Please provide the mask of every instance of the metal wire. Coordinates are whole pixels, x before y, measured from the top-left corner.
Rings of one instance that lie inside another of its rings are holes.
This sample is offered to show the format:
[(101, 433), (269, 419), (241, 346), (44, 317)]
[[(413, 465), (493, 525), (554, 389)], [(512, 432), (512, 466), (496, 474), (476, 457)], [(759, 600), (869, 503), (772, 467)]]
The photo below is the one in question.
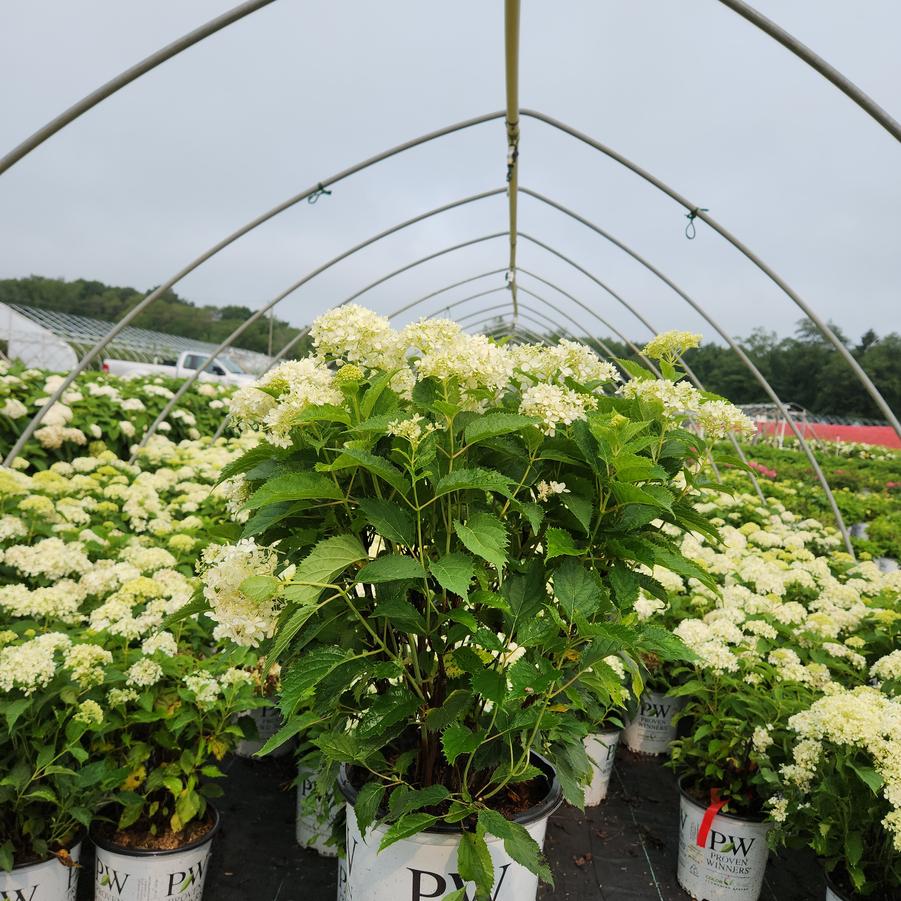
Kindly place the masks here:
[(0, 159), (0, 175), (53, 135), (108, 97), (166, 61), (229, 25), (270, 4), (274, 0), (248, 0), (177, 39), (105, 83), (54, 118)]
[[(263, 315), (296, 290), (326, 270), (363, 249), (385, 238), (413, 225), (456, 208), (484, 199), (495, 196), (503, 192), (502, 188), (482, 192), (443, 205), (394, 225), (361, 242), (313, 270), (253, 313), (249, 318), (245, 320), (210, 353), (210, 362), (226, 350), (241, 334)], [(200, 376), (201, 370), (195, 370), (182, 384), (164, 406), (159, 414), (145, 432), (130, 460), (136, 459), (137, 451), (144, 447), (181, 398)]]
[(617, 152), (579, 131), (554, 118), (533, 110), (521, 109), (521, 114), (541, 121), (575, 138), (619, 163), (670, 197), (715, 230), (781, 289), (805, 314), (821, 333), (836, 349), (897, 433), (901, 438), (901, 423), (865, 371), (832, 330), (806, 302), (769, 266), (747, 246), (710, 216), (704, 209), (692, 203), (664, 182)]
[(901, 141), (901, 124), (873, 99), (810, 48), (780, 26), (746, 3), (741, 0), (719, 0), (722, 4), (735, 12), (792, 52), (839, 89), (877, 122), (897, 140)]

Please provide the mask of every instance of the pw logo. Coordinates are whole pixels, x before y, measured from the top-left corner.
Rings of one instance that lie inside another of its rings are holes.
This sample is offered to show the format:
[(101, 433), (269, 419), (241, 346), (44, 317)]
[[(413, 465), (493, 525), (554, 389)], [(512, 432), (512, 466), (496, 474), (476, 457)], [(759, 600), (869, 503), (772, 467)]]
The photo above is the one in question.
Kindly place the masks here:
[[(451, 882), (450, 886), (444, 875), (429, 871), (407, 868), (412, 873), (411, 886), (411, 901), (422, 901), (420, 899), (441, 898), (449, 891), (456, 891), (464, 889), (465, 882), (458, 873), (447, 874)], [(496, 885), (491, 901), (496, 901), (510, 864), (503, 865), (500, 869), (500, 878), (496, 880)], [(463, 896), (463, 901), (473, 901), (465, 890)]]
[(108, 888), (111, 893), (114, 889), (117, 895), (121, 895), (124, 888), (130, 875), (127, 873), (122, 873), (106, 865), (103, 861), (98, 858), (96, 862), (97, 864), (97, 884), (102, 887)]
[(18, 888), (10, 890), (0, 889), (0, 901), (33, 901), (36, 892), (40, 886), (37, 884), (32, 886), (30, 892), (25, 888)]
[(672, 708), (671, 704), (654, 703), (648, 702), (643, 702), (641, 706), (641, 715), (645, 717), (654, 718), (664, 718), (668, 716)]
[(175, 872), (169, 874), (169, 881), (167, 897), (176, 896), (184, 893), (194, 885), (201, 885), (203, 878), (203, 871), (204, 859), (201, 858), (196, 864), (189, 867), (187, 872)]

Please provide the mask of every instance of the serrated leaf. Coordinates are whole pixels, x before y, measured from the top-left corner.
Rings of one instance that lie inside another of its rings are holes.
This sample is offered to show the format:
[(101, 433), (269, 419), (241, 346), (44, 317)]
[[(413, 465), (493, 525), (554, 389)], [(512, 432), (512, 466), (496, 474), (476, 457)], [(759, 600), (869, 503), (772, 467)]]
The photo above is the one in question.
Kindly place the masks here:
[(468, 600), (468, 590), (475, 573), (475, 566), (472, 558), (461, 552), (452, 552), (429, 564), (430, 571), (443, 589)]
[(585, 534), (589, 534), (594, 510), (591, 499), (582, 496), (573, 492), (566, 492), (559, 496), (561, 501), (578, 522)]
[(474, 752), (480, 745), (484, 736), (482, 731), (473, 732), (463, 724), (455, 723), (446, 728), (441, 736), (442, 747), (446, 758), (451, 766), (460, 755)]
[(496, 811), (487, 809), (479, 812), (478, 817), (479, 826), (487, 833), (502, 839), (507, 853), (515, 861), (526, 867), (529, 871), (537, 874), (543, 880), (553, 886), (553, 877), (539, 846), (522, 825), (508, 820)]
[(513, 481), (495, 471), (479, 468), (458, 469), (441, 478), (435, 487), (435, 498), (455, 491), (470, 490), (481, 490), (498, 494), (507, 497), (511, 497)]
[(515, 500), (511, 500), (511, 507), (525, 517), (529, 524), (533, 534), (537, 536), (542, 522), (545, 515), (545, 510), (539, 504), (532, 502), (522, 502)]
[(561, 556), (582, 556), (586, 550), (577, 547), (571, 535), (564, 530), (556, 527), (549, 527), (545, 533), (545, 559), (549, 560)]
[(379, 853), (396, 842), (421, 832), (438, 822), (439, 817), (423, 813), (413, 813), (405, 816), (392, 825), (382, 839), (379, 848)]
[(271, 479), (262, 485), (245, 504), (245, 509), (257, 509), (268, 505), (287, 501), (310, 500), (340, 500), (345, 496), (333, 480), (315, 472), (306, 471), (284, 474)]
[(535, 426), (539, 420), (535, 418), (513, 413), (495, 412), (474, 419), (467, 425), (464, 434), (467, 444), (474, 444), (487, 439), (520, 431), (525, 428)]
[(873, 791), (874, 795), (878, 795), (884, 783), (882, 776), (874, 769), (869, 767), (860, 767), (849, 763), (850, 767), (862, 781), (865, 784)]
[(630, 483), (613, 480), (611, 484), (612, 491), (618, 503), (622, 505), (633, 504), (643, 504), (658, 509), (670, 509), (672, 503), (665, 503), (653, 493), (646, 489)]
[(449, 790), (443, 786), (435, 784), (419, 789), (412, 789), (405, 786), (401, 786), (393, 792), (389, 803), (389, 813), (391, 818), (398, 818), (416, 811), (439, 804), (450, 796)]
[(359, 506), (367, 520), (384, 539), (410, 547), (415, 543), (415, 524), (411, 514), (397, 504), (385, 500), (374, 498), (364, 498), (359, 501)]
[(336, 471), (357, 467), (361, 467), (385, 482), (404, 496), (410, 491), (410, 486), (401, 471), (387, 460), (368, 451), (351, 447), (343, 447), (341, 455), (332, 463), (322, 467), (323, 470)]
[(411, 579), (423, 579), (426, 574), (421, 564), (412, 558), (400, 555), (384, 555), (365, 565), (357, 575), (357, 581), (372, 584)]
[(472, 553), (484, 559), (491, 564), (499, 571), (503, 570), (507, 560), (506, 549), (509, 541), (505, 525), (498, 517), (487, 513), (475, 513), (464, 523), (454, 520), (454, 530), (466, 548)]
[(473, 673), (472, 678), (472, 683), (474, 691), (489, 699), (495, 704), (501, 704), (506, 696), (507, 686), (505, 673), (488, 668), (484, 668)]
[(468, 707), (472, 700), (472, 695), (469, 691), (458, 689), (451, 693), (440, 708), (431, 708), (426, 715), (425, 720), (427, 727), (433, 731), (439, 731), (461, 716)]
[(376, 618), (387, 618), (394, 627), (406, 632), (425, 634), (425, 622), (422, 615), (411, 603), (401, 596), (392, 595), (379, 600), (371, 615)]
[(600, 606), (603, 596), (600, 587), (587, 570), (578, 561), (567, 559), (555, 570), (553, 578), (554, 594), (571, 622), (576, 614), (587, 618)]
[(335, 646), (327, 646), (314, 649), (303, 655), (282, 672), (281, 710), (287, 715), (292, 714), (300, 700), (334, 669), (349, 659), (351, 652)]
[(485, 897), (489, 895), (495, 880), (494, 867), (484, 835), (481, 830), (476, 833), (464, 831), (461, 836), (458, 848), (458, 872), (464, 881), (475, 883), (478, 895)]
[(385, 793), (385, 786), (377, 782), (368, 782), (359, 790), (354, 806), (354, 810), (361, 835), (365, 838), (366, 832), (376, 818)]
[(697, 659), (697, 655), (692, 651), (677, 637), (668, 630), (661, 626), (650, 624), (641, 627), (640, 636), (643, 650), (648, 651), (667, 661), (692, 661)]

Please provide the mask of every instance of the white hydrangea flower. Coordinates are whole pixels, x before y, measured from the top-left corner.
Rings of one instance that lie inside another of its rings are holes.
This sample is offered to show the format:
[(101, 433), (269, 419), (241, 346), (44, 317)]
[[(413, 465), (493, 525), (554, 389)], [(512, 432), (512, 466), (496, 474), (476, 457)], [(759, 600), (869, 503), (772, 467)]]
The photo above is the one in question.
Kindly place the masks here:
[(132, 665), (128, 670), (126, 674), (126, 684), (130, 686), (142, 688), (150, 687), (156, 684), (163, 676), (163, 671), (160, 665), (154, 661), (148, 658), (142, 658)]
[(596, 405), (596, 401), (593, 397), (579, 393), (569, 388), (545, 383), (539, 383), (526, 388), (523, 392), (518, 411), (524, 415), (537, 417), (542, 422), (541, 429), (547, 436), (554, 436), (558, 426), (571, 424), (577, 420), (586, 419), (586, 410), (593, 409)]
[(221, 687), (217, 679), (203, 671), (186, 675), (183, 680), (186, 688), (194, 694), (197, 705), (202, 708), (212, 707), (219, 699)]
[(144, 640), (141, 647), (142, 652), (146, 655), (151, 656), (156, 653), (169, 657), (175, 656), (178, 652), (178, 648), (176, 640), (172, 633), (164, 630), (153, 634)]
[(643, 349), (644, 355), (652, 359), (674, 361), (687, 350), (700, 346), (702, 335), (686, 331), (670, 330), (654, 337)]
[(112, 663), (113, 657), (111, 653), (101, 646), (90, 643), (72, 645), (64, 652), (64, 667), (70, 670), (73, 679), (78, 683), (81, 688), (87, 688), (101, 683), (104, 678), (104, 667)]

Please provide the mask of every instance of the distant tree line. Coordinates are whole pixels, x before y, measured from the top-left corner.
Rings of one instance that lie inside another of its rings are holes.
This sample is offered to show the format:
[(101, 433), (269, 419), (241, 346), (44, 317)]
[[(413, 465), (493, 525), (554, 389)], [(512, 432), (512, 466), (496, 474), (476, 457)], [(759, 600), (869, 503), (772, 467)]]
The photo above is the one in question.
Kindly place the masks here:
[[(71, 281), (37, 276), (25, 278), (0, 280), (0, 302), (36, 307), (111, 321), (116, 321), (137, 305), (146, 293), (130, 287), (113, 287), (98, 281), (79, 279)], [(242, 305), (215, 306), (211, 305), (198, 306), (170, 290), (166, 292), (133, 322), (135, 326), (216, 344), (221, 342), (255, 311)], [(235, 346), (264, 353), (268, 352), (270, 341), (270, 321), (267, 315), (248, 327)], [(300, 330), (276, 317), (272, 323), (272, 347), (275, 354)]]

